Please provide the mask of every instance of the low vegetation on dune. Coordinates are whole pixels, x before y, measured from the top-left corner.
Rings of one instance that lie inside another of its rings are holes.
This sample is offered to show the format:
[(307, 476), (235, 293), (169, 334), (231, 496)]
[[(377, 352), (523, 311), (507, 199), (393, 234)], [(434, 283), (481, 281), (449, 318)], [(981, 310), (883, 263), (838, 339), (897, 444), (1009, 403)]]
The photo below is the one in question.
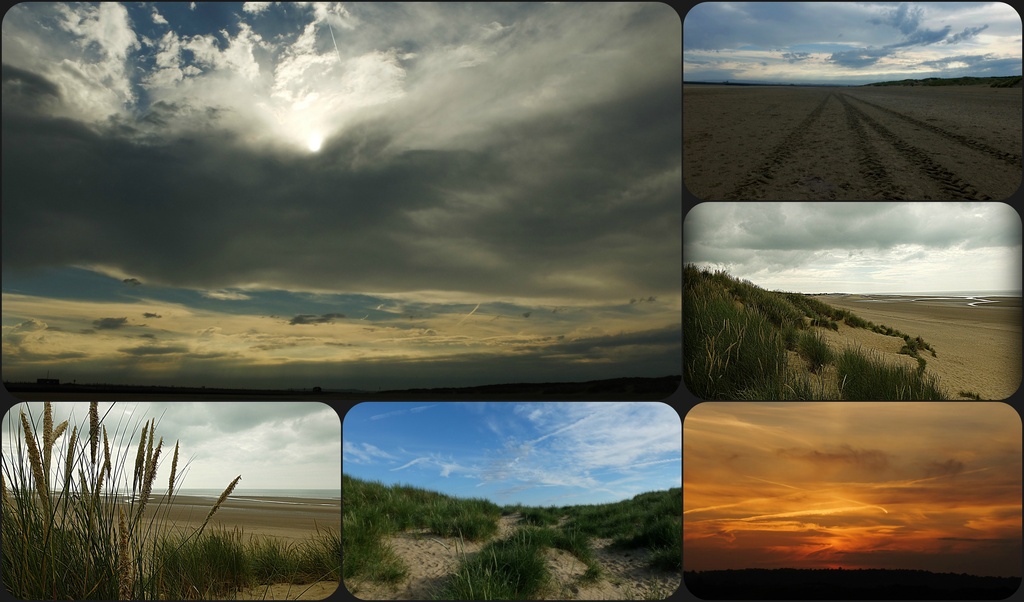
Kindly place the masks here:
[[(396, 584), (406, 578), (409, 569), (388, 545), (387, 537), (411, 529), (424, 529), (431, 534), (466, 541), (487, 541), (478, 553), (464, 557), (455, 570), (433, 592), (434, 599), (493, 600), (506, 599), (537, 599), (553, 593), (553, 586), (543, 551), (550, 548), (567, 551), (587, 568), (579, 580), (580, 585), (608, 577), (595, 556), (592, 538), (612, 538), (611, 548), (621, 550), (650, 549), (649, 565), (653, 570), (681, 572), (682, 497), (680, 488), (641, 494), (619, 503), (541, 508), (518, 505), (500, 506), (483, 499), (460, 499), (421, 489), (399, 485), (388, 486), (343, 475), (343, 572), (345, 580)], [(504, 537), (496, 537), (501, 517), (519, 516), (519, 526)]]
[[(927, 360), (920, 355), (926, 351), (937, 358), (937, 351), (919, 336), (915, 337), (884, 325), (878, 325), (804, 294), (767, 291), (749, 282), (736, 279), (722, 271), (711, 272), (688, 264), (684, 269), (684, 380), (689, 391), (702, 400), (938, 400), (947, 399), (934, 376), (926, 373)], [(822, 336), (821, 330), (839, 331), (839, 323), (904, 340), (900, 353), (913, 357), (918, 364), (916, 369), (886, 361), (876, 352), (853, 348), (834, 351)]]
[(185, 465), (179, 470), (179, 445), (175, 444), (166, 496), (156, 495), (161, 486), (155, 481), (165, 441), (156, 438), (156, 420), (143, 422), (141, 434), (118, 425), (110, 437), (94, 402), (89, 405), (88, 423), (80, 428), (65, 421), (54, 427), (51, 404), (45, 403), (42, 429), (31, 415), (19, 414), (20, 423), (7, 425), (18, 436), (2, 466), (2, 582), (10, 593), (21, 599), (78, 599), (85, 600), (230, 599), (244, 589), (275, 583), (309, 583), (322, 580), (340, 581), (341, 537), (335, 530), (325, 530), (309, 541), (289, 546), (271, 538), (246, 537), (242, 531), (208, 527), (209, 522), (237, 485), (241, 474), (228, 485), (199, 528), (182, 530), (167, 519), (170, 501), (182, 484)]
[(909, 79), (880, 82), (865, 85), (870, 86), (951, 86), (984, 85), (995, 88), (1020, 87), (1022, 76), (978, 77), (967, 76), (955, 78), (939, 78)]

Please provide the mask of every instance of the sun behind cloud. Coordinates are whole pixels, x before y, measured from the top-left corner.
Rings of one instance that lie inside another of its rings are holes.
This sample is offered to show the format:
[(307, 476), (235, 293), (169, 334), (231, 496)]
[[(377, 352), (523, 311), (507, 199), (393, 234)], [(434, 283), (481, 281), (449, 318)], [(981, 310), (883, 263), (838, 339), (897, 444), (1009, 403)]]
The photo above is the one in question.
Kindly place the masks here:
[(314, 131), (309, 137), (307, 142), (309, 150), (314, 153), (319, 151), (321, 148), (323, 140), (322, 135)]

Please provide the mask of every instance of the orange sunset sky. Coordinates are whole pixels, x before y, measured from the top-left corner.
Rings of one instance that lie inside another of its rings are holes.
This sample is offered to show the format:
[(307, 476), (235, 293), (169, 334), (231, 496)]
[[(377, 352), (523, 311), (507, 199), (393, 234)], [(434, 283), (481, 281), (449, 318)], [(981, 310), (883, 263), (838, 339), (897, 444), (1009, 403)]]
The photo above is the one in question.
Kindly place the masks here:
[(980, 402), (778, 403), (700, 403), (686, 415), (683, 426), (684, 570), (760, 568), (868, 568), (913, 569), (995, 576), (1021, 576), (1022, 544), (1022, 423), (1016, 411), (1008, 404)]

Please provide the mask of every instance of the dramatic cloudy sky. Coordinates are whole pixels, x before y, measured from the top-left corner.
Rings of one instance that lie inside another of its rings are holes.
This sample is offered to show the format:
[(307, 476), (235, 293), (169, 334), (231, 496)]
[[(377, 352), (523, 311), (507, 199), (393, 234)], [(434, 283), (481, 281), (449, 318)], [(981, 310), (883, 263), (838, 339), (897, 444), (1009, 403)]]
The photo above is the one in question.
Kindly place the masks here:
[(665, 4), (280, 4), (276, 3), (80, 4), (22, 3), (3, 19), (3, 378), (34, 379), (46, 368), (63, 380), (118, 382), (374, 388), (677, 374), (680, 356), (681, 20)]
[[(341, 492), (341, 425), (338, 413), (326, 404), (312, 402), (242, 403), (154, 402), (150, 403), (98, 403), (98, 411), (110, 439), (112, 457), (126, 457), (130, 480), (143, 422), (156, 418), (156, 436), (164, 440), (156, 482), (165, 487), (169, 480), (175, 443), (180, 441), (178, 471), (187, 470), (178, 488), (186, 489), (224, 489), (238, 474), (243, 476), (235, 491), (241, 493), (248, 489), (334, 489)], [(3, 454), (5, 459), (18, 457), (13, 447), (17, 441), (21, 410), (33, 417), (36, 431), (41, 428), (43, 421), (43, 402), (29, 402), (12, 405), (3, 418)], [(54, 425), (68, 419), (68, 429), (57, 441), (55, 449), (62, 450), (69, 444), (73, 425), (88, 433), (88, 403), (54, 402), (53, 407)], [(61, 474), (55, 461), (51, 468), (54, 477)]]
[(684, 16), (684, 79), (688, 81), (760, 81), (773, 82), (859, 84), (907, 78), (1020, 75), (1022, 71), (1022, 25), (1020, 16), (1008, 4), (996, 2), (886, 3), (784, 2), (780, 3), (706, 2), (697, 5)]
[(701, 203), (689, 211), (684, 218), (684, 260), (699, 266), (723, 270), (767, 289), (809, 293), (840, 292), (863, 293), (989, 292), (1010, 291), (1020, 294), (1022, 266), (1021, 218), (1011, 206), (1003, 203), (830, 203)]
[(487, 498), (499, 504), (564, 505), (615, 502), (645, 492), (681, 486), (681, 424), (678, 412), (664, 403), (593, 403), (571, 402), (523, 404), (475, 403), (360, 403), (343, 417), (343, 467), (346, 475), (390, 484), (402, 483), (461, 497)]
[(685, 415), (683, 428), (684, 570), (758, 568), (900, 568), (999, 576), (1021, 576), (1022, 429), (1020, 417), (1010, 405), (1002, 403), (702, 403)]

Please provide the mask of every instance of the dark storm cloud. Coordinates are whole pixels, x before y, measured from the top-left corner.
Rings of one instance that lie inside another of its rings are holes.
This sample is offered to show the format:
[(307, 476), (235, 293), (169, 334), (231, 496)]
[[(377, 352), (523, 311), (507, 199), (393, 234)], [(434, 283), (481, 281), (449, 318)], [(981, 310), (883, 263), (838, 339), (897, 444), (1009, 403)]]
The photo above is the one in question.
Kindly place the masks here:
[(126, 317), (122, 317), (120, 318), (103, 318), (95, 320), (93, 322), (94, 327), (99, 330), (114, 329), (119, 329), (129, 324)]
[(121, 280), (123, 283), (134, 287), (136, 286), (140, 286), (142, 284), (138, 279), (134, 278), (129, 278)]
[(150, 312), (145, 312), (144, 311), (143, 316), (147, 318), (161, 318), (162, 316), (158, 314)]
[(35, 111), (51, 106), (61, 99), (59, 87), (47, 78), (32, 72), (2, 63), (2, 83), (3, 105), (7, 108), (24, 111)]
[[(593, 301), (625, 286), (679, 294), (681, 123), (678, 20), (666, 5), (615, 8), (612, 17), (588, 7), (522, 8), (514, 29), (447, 19), (434, 8), (363, 6), (365, 27), (344, 33), (358, 50), (376, 48), (385, 29), (388, 39), (421, 39), (424, 28), (439, 34), (431, 49), (458, 43), (466, 30), (487, 37), (492, 64), (443, 70), (431, 63), (427, 52), (413, 58), (424, 70), (409, 69), (405, 83), (408, 93), (379, 113), (356, 114), (317, 154), (290, 152), (267, 145), (249, 145), (236, 113), (179, 97), (140, 108), (142, 117), (114, 116), (87, 126), (74, 120), (9, 109), (6, 94), (3, 110), (3, 148), (3, 186), (3, 268), (27, 269), (66, 265), (97, 265), (136, 275), (147, 284), (216, 290), (252, 284), (294, 290), (402, 292), (422, 290), (470, 292), (493, 296), (568, 296)], [(408, 143), (409, 133), (437, 127), (440, 120), (468, 130), (450, 141), (441, 135)], [(584, 23), (607, 23), (608, 36), (574, 47), (572, 40)], [(593, 73), (591, 93), (578, 86), (559, 88), (561, 74)], [(513, 89), (522, 91), (504, 112), (498, 104)], [(384, 27), (369, 13), (398, 12)], [(67, 100), (55, 114), (75, 109)]]
[(301, 314), (294, 317), (288, 323), (292, 325), (310, 324), (331, 323), (335, 319), (342, 319), (346, 317), (346, 314), (334, 313), (329, 313), (318, 316), (311, 314)]

